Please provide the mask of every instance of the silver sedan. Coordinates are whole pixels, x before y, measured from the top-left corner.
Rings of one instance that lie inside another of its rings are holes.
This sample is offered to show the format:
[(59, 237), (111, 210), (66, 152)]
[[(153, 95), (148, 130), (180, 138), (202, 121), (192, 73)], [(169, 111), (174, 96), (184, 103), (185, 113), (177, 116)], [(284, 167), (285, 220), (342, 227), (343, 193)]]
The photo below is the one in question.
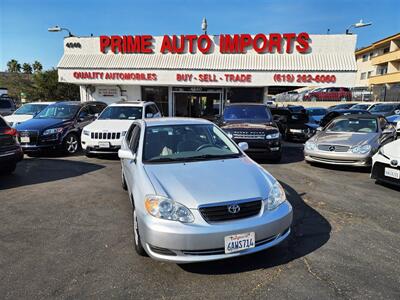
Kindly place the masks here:
[(366, 166), (367, 167), (371, 166), (371, 158), (378, 150), (384, 144), (394, 140), (395, 136), (395, 129), (393, 125), (389, 124), (385, 118), (381, 116), (365, 115), (344, 115), (333, 120), (324, 128), (320, 130), (311, 138), (305, 143), (304, 154), (306, 162), (314, 162), (339, 165)]
[(235, 144), (223, 131), (211, 122), (200, 119), (172, 118), (161, 118), (135, 121), (124, 138), (119, 154), (121, 159), (123, 188), (127, 189), (132, 206), (133, 229), (136, 252), (141, 255), (148, 255), (155, 259), (180, 263), (184, 263), (215, 260), (253, 253), (277, 245), (289, 236), (292, 219), (292, 207), (286, 199), (285, 192), (279, 182), (243, 152), (247, 147), (246, 143)]

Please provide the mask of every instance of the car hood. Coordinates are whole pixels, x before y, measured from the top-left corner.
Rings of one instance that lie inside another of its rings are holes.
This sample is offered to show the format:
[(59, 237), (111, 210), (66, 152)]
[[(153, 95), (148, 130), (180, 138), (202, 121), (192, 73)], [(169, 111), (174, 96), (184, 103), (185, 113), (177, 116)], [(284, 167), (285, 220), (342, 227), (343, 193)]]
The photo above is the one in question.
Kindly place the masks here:
[(94, 131), (108, 131), (112, 132), (127, 131), (134, 120), (96, 120), (90, 124), (85, 127), (85, 130)]
[(157, 193), (157, 194), (166, 196), (190, 208), (197, 209), (199, 205), (245, 199), (258, 198), (266, 199), (268, 196), (271, 184), (276, 181), (271, 175), (256, 164), (249, 157), (245, 157), (222, 160), (216, 160), (196, 162), (163, 164), (146, 164), (144, 167)]
[(226, 123), (220, 127), (225, 130), (245, 129), (254, 129), (270, 131), (271, 130), (278, 130), (275, 126), (266, 124), (255, 123), (241, 122), (228, 122), (230, 123)]
[(313, 141), (319, 144), (329, 144), (349, 146), (354, 146), (366, 144), (370, 144), (374, 141), (379, 137), (378, 133), (354, 133), (340, 132), (336, 133), (321, 131), (323, 132), (319, 132), (314, 136)]
[(15, 124), (16, 123), (21, 123), (25, 121), (29, 120), (33, 118), (33, 116), (28, 114), (24, 114), (18, 115), (15, 114), (4, 117), (4, 118), (7, 122), (11, 122)]
[(387, 144), (382, 147), (385, 154), (386, 155), (391, 158), (399, 158), (400, 160), (400, 140), (396, 140), (392, 142)]
[(312, 116), (309, 116), (309, 121), (312, 122), (320, 122), (321, 120), (324, 116), (325, 115), (316, 115)]
[(400, 115), (393, 115), (386, 117), (386, 118), (389, 122), (396, 123), (400, 122)]
[(53, 128), (62, 127), (72, 122), (72, 120), (58, 119), (33, 118), (22, 123), (17, 125), (16, 128), (18, 131), (29, 130), (40, 130), (38, 131), (44, 130), (49, 128)]

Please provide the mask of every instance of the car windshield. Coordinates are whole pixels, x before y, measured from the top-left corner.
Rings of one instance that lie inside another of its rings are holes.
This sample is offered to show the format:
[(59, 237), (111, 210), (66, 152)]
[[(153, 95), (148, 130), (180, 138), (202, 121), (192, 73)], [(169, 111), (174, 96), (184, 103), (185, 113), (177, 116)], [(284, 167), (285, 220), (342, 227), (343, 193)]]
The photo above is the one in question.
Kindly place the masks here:
[(309, 108), (311, 109), (307, 109), (307, 114), (311, 116), (319, 116), (324, 115), (326, 114), (326, 110), (325, 109), (321, 109), (315, 108), (316, 109)]
[(326, 131), (329, 132), (343, 132), (366, 133), (370, 133), (377, 132), (378, 127), (376, 119), (368, 118), (351, 118), (347, 119), (339, 119), (332, 121), (332, 123), (327, 127)]
[(353, 106), (349, 109), (358, 109), (365, 110), (369, 108), (369, 104), (358, 104)]
[(25, 104), (14, 112), (15, 115), (34, 115), (38, 113), (46, 107), (49, 105), (45, 104)]
[(234, 106), (229, 106), (225, 108), (223, 115), (225, 121), (229, 121), (244, 120), (251, 122), (272, 122), (272, 117), (270, 111), (265, 106), (257, 105), (232, 105)]
[(232, 158), (242, 156), (239, 150), (235, 145), (219, 128), (212, 124), (194, 124), (192, 125), (167, 125), (148, 127), (145, 132), (143, 156), (143, 162), (153, 163), (160, 162), (170, 162), (189, 161), (206, 160)]
[(288, 106), (288, 108), (291, 112), (295, 112), (296, 113), (300, 112), (304, 110), (304, 107), (302, 106)]
[(142, 107), (124, 106), (109, 106), (102, 112), (98, 119), (102, 120), (109, 119), (117, 119), (124, 120), (128, 119), (130, 120), (141, 119), (142, 117), (142, 113), (143, 109)]
[(395, 109), (396, 105), (394, 104), (378, 104), (380, 105), (375, 105), (374, 107), (370, 109), (370, 112), (388, 112), (394, 109)]
[(35, 118), (48, 119), (52, 118), (53, 119), (69, 119), (73, 118), (76, 114), (80, 107), (81, 106), (75, 105), (69, 105), (67, 104), (63, 105), (57, 104), (59, 105), (50, 105), (48, 106), (39, 113)]

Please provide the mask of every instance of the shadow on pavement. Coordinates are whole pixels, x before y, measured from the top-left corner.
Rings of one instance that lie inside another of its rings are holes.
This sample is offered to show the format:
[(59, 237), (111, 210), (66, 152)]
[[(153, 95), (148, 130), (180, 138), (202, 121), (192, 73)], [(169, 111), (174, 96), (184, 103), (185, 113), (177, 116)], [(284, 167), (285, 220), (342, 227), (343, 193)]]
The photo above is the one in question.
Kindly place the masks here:
[(287, 164), (292, 163), (299, 162), (304, 160), (303, 148), (303, 144), (299, 143), (300, 144), (284, 142), (283, 145), (282, 159), (279, 162), (275, 161), (266, 159), (259, 155), (255, 155), (250, 153), (248, 153), (249, 156), (258, 163), (261, 164), (272, 164), (270, 163), (277, 164)]
[(8, 189), (23, 186), (59, 180), (78, 176), (98, 170), (105, 167), (97, 164), (78, 161), (57, 159), (41, 158), (34, 158), (30, 159), (25, 159), (17, 164), (17, 168), (15, 172), (9, 175), (0, 175), (0, 190)]
[(357, 167), (353, 166), (337, 165), (326, 164), (313, 162), (309, 164), (314, 167), (316, 167), (321, 169), (325, 169), (337, 171), (342, 171), (360, 173), (370, 173), (371, 171), (371, 167)]
[(218, 275), (216, 274), (227, 274), (245, 272), (258, 269), (268, 268), (281, 265), (302, 257), (316, 250), (325, 244), (330, 239), (331, 226), (325, 218), (315, 210), (304, 202), (299, 194), (293, 188), (282, 182), (281, 183), (286, 192), (289, 201), (292, 205), (294, 210), (294, 215), (291, 235), (283, 242), (278, 246), (250, 255), (223, 260), (210, 262), (178, 265), (184, 270), (193, 273)]

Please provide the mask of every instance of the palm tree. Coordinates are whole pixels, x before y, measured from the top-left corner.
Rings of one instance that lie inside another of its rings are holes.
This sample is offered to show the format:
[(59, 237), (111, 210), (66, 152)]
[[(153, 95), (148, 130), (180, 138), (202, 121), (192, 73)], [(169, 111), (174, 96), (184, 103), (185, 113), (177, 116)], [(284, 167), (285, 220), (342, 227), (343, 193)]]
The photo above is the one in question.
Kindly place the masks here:
[(35, 73), (41, 72), (43, 68), (42, 64), (38, 61), (35, 61), (32, 65), (33, 69)]
[(22, 65), (22, 69), (25, 74), (32, 74), (32, 67), (29, 63), (25, 63)]
[(15, 73), (20, 72), (21, 68), (21, 66), (18, 62), (17, 60), (13, 59), (11, 60), (7, 63), (8, 71), (8, 72), (12, 72)]

